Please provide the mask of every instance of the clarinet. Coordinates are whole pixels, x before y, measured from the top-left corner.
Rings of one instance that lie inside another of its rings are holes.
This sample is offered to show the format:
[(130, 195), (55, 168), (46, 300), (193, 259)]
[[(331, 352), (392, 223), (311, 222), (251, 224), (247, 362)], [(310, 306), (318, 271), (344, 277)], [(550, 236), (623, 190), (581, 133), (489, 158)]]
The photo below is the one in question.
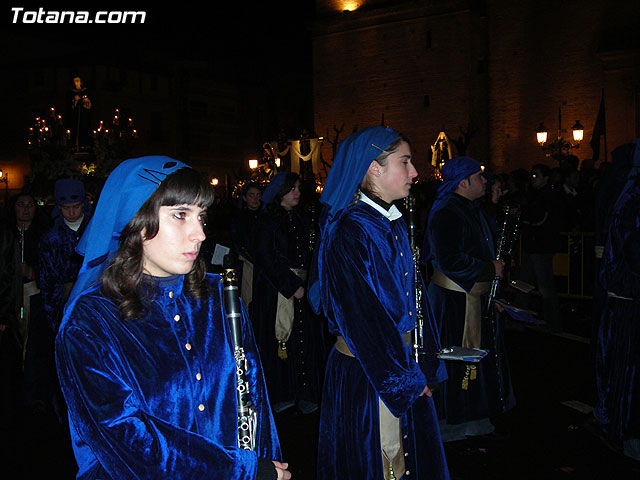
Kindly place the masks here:
[(410, 193), (406, 200), (409, 222), (409, 236), (413, 259), (414, 267), (415, 292), (414, 297), (416, 312), (416, 318), (415, 327), (412, 333), (412, 352), (417, 363), (420, 355), (424, 347), (424, 318), (422, 310), (422, 295), (421, 278), (419, 270), (420, 254), (420, 248), (416, 245), (415, 238), (414, 200), (414, 198)]
[(242, 314), (237, 280), (234, 268), (229, 268), (225, 258), (225, 270), (222, 278), (224, 303), (226, 317), (232, 336), (236, 369), (236, 385), (238, 420), (238, 448), (255, 451), (257, 422), (257, 413), (251, 400), (248, 382), (246, 376), (248, 363), (242, 343), (242, 335), (241, 324)]
[[(21, 258), (21, 269), (24, 262), (24, 253), (25, 235), (24, 224), (20, 224), (20, 236)], [(21, 305), (20, 310), (20, 318), (21, 322), (23, 321), (25, 317), (24, 302), (24, 296), (23, 299), (20, 304)]]
[[(508, 227), (510, 211), (510, 206), (506, 205), (503, 210), (504, 214), (504, 218), (499, 239), (497, 243), (496, 260), (501, 260), (505, 256), (510, 257), (512, 253), (514, 241), (517, 235), (517, 233), (519, 224), (520, 212), (515, 213), (513, 226), (510, 233)], [(491, 289), (489, 295), (487, 307), (487, 313), (491, 308), (496, 295), (500, 280), (500, 277), (495, 276), (492, 282)]]

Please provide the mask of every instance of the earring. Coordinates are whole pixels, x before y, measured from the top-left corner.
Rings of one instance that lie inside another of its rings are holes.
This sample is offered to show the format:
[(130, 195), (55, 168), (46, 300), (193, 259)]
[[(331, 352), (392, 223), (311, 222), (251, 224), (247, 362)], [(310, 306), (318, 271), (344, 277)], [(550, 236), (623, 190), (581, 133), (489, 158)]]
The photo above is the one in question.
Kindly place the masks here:
[(377, 174), (378, 178), (381, 174), (381, 172), (378, 172)]

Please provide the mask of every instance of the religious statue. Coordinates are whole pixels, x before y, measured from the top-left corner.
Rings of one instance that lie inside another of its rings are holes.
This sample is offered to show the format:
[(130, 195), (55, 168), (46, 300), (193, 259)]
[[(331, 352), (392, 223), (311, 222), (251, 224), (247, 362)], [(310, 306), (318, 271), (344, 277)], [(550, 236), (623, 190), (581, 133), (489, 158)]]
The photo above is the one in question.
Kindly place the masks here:
[(452, 156), (449, 140), (443, 129), (439, 133), (437, 138), (433, 145), (431, 145), (432, 156), (432, 160), (431, 164), (439, 171), (440, 171), (445, 162), (451, 158)]
[(76, 152), (89, 148), (91, 144), (91, 127), (90, 118), (93, 105), (88, 90), (83, 84), (82, 78), (77, 74), (73, 79), (73, 87), (69, 93), (68, 107), (70, 108), (70, 115), (68, 115), (72, 143)]

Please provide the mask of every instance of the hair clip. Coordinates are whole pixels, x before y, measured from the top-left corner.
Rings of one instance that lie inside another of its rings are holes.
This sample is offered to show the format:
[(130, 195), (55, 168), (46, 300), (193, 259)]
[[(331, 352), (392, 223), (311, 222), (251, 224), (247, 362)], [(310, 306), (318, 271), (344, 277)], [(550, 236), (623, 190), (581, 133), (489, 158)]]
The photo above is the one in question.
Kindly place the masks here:
[(385, 150), (372, 143), (371, 145), (376, 148), (382, 152), (386, 152)]

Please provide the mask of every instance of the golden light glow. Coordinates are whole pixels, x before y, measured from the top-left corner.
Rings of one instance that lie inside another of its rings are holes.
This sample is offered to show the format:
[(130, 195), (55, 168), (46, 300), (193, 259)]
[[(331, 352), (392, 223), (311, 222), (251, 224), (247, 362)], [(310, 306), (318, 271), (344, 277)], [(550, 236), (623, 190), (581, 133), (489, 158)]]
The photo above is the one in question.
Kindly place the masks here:
[(343, 3), (343, 11), (346, 11), (351, 12), (356, 10), (361, 6), (360, 3), (352, 0), (348, 0)]
[(258, 160), (256, 159), (250, 159), (249, 162), (249, 168), (252, 169), (256, 169), (258, 166)]
[(278, 167), (279, 168), (281, 164), (281, 161), (279, 157), (276, 157), (275, 159), (275, 163), (276, 167)]
[(219, 182), (218, 178), (215, 178), (215, 177), (211, 179), (211, 185), (213, 186), (217, 186)]
[(581, 125), (579, 120), (576, 120), (576, 122), (572, 128), (573, 134), (573, 138), (575, 142), (580, 143), (583, 139), (584, 131), (584, 127)]
[(546, 143), (547, 139), (547, 132), (545, 131), (540, 131), (536, 133), (537, 137), (537, 140), (540, 145), (544, 145)]
[(583, 140), (583, 136), (584, 132), (583, 130), (574, 130), (573, 133), (573, 137), (576, 142), (580, 142)]

